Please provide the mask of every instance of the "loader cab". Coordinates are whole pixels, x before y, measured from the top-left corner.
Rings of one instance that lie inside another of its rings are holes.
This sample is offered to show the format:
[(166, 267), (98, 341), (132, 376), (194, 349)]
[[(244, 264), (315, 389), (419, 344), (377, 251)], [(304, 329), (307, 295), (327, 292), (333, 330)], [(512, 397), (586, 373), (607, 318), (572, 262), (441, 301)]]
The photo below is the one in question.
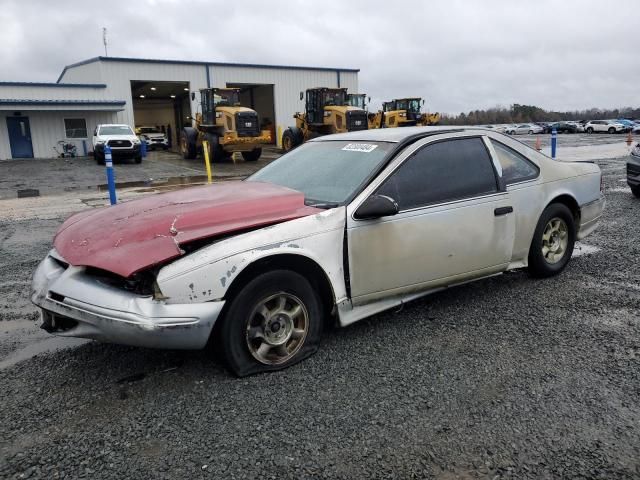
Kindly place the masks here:
[[(366, 94), (348, 94), (347, 99), (347, 104), (349, 105), (366, 111), (367, 103)], [(370, 102), (370, 97), (369, 100)]]
[(306, 117), (309, 124), (319, 125), (324, 123), (325, 111), (325, 107), (332, 106), (347, 106), (347, 88), (316, 88), (306, 90), (306, 96), (305, 107)]
[(200, 89), (201, 99), (202, 124), (207, 125), (212, 125), (216, 124), (216, 108), (224, 106), (229, 107), (236, 107), (240, 106), (239, 89), (219, 88)]
[(421, 117), (421, 107), (425, 102), (420, 98), (404, 98), (402, 99), (395, 99), (391, 101), (383, 103), (383, 110), (386, 114), (387, 124), (389, 126), (406, 126), (415, 125)]

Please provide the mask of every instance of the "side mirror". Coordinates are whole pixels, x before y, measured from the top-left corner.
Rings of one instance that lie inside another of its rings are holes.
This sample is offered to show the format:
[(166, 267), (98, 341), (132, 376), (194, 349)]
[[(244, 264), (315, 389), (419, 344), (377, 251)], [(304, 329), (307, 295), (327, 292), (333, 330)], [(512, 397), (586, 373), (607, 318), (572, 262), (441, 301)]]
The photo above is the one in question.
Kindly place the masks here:
[(359, 219), (373, 219), (397, 214), (399, 210), (396, 201), (390, 197), (383, 195), (376, 195), (374, 194), (365, 200), (356, 211), (354, 214), (354, 218)]
[(194, 101), (195, 101), (195, 92), (191, 92), (191, 100)]
[(300, 95), (300, 100), (303, 100), (304, 96), (304, 94), (301, 90)]
[(370, 103), (371, 102), (371, 98), (369, 95), (367, 98), (367, 103)]
[(422, 100), (422, 105), (426, 104), (425, 103), (425, 101), (423, 98)]

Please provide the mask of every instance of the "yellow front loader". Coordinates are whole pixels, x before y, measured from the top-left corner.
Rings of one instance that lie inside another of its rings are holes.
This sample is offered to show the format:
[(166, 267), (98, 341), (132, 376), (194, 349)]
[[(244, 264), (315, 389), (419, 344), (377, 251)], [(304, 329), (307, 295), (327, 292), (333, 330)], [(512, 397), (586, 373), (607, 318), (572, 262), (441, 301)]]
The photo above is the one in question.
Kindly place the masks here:
[(366, 130), (368, 126), (366, 111), (362, 108), (350, 105), (346, 88), (323, 88), (308, 89), (304, 92), (300, 92), (300, 100), (305, 100), (305, 111), (294, 114), (295, 126), (289, 127), (282, 134), (282, 147), (286, 153), (309, 139), (323, 135), (361, 130)]
[[(180, 140), (181, 151), (185, 159), (193, 159), (203, 151), (203, 143), (206, 139), (209, 150), (209, 157), (212, 162), (222, 161), (229, 158), (235, 152), (241, 152), (243, 157), (247, 161), (257, 161), (261, 155), (262, 145), (272, 143), (270, 130), (260, 130), (257, 112), (251, 109), (240, 105), (239, 94), (239, 89), (229, 88), (208, 88), (200, 90), (201, 98), (201, 112), (196, 115), (195, 127), (184, 127), (181, 133)], [(195, 99), (195, 93), (192, 93), (192, 99)]]

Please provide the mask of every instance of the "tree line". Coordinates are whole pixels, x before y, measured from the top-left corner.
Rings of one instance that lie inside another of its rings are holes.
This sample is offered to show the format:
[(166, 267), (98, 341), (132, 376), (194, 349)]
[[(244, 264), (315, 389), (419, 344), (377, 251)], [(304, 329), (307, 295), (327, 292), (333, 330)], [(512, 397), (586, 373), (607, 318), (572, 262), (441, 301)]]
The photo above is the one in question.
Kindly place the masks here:
[(440, 124), (445, 125), (470, 125), (493, 124), (503, 124), (537, 122), (552, 122), (564, 120), (593, 120), (627, 118), (635, 119), (640, 118), (640, 108), (601, 109), (593, 108), (585, 110), (561, 112), (555, 111), (548, 111), (536, 106), (513, 104), (510, 108), (500, 107), (491, 108), (486, 110), (477, 110), (466, 113), (462, 112), (458, 115), (442, 114)]

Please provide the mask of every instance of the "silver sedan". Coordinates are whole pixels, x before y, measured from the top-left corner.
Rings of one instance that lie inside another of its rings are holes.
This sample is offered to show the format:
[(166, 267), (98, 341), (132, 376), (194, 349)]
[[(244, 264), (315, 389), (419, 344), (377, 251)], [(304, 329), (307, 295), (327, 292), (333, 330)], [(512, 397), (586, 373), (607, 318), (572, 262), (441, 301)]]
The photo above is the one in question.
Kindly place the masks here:
[(433, 292), (514, 269), (527, 268), (534, 278), (560, 274), (571, 259), (574, 242), (594, 232), (604, 208), (600, 168), (592, 163), (558, 162), (507, 136), (491, 130), (460, 127), (411, 127), (362, 131), (317, 138), (289, 152), (244, 181), (184, 189), (77, 214), (63, 224), (56, 235), (53, 248), (34, 273), (32, 301), (42, 309), (43, 327), (52, 334), (151, 347), (197, 349), (212, 343), (232, 371), (239, 376), (287, 367), (317, 351), (325, 324), (346, 325)]

